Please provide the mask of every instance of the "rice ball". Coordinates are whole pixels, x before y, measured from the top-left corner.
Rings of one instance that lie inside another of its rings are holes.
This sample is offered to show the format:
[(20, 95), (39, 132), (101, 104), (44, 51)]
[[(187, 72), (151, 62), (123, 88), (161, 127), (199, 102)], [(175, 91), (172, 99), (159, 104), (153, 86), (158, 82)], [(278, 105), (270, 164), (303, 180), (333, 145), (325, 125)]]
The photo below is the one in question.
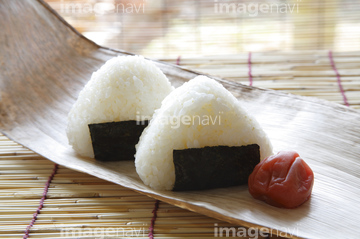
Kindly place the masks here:
[(272, 147), (268, 138), (256, 120), (245, 111), (241, 106), (238, 100), (218, 82), (205, 76), (198, 76), (171, 92), (163, 101), (161, 106), (155, 113), (148, 127), (144, 130), (136, 147), (135, 163), (137, 172), (144, 183), (154, 189), (163, 190), (172, 190), (175, 183), (175, 172), (173, 160), (173, 150), (196, 148), (201, 148), (207, 146), (240, 146), (254, 144), (260, 145), (260, 158), (263, 159), (272, 154)]
[(118, 56), (109, 60), (97, 71), (93, 73), (89, 82), (85, 85), (84, 89), (80, 92), (77, 100), (68, 114), (67, 135), (69, 142), (77, 153), (83, 156), (94, 157), (94, 154), (88, 124), (97, 123), (114, 122), (132, 120), (138, 120), (144, 118), (151, 118), (155, 110), (161, 106), (161, 101), (174, 89), (167, 78), (159, 68), (152, 62), (143, 58), (142, 56)]

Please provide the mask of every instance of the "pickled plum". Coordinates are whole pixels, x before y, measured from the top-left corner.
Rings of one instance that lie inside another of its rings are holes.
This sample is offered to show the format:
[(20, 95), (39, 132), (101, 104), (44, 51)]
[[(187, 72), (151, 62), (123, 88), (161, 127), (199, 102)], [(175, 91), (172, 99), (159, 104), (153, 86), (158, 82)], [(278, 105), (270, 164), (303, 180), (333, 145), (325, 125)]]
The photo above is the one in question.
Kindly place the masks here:
[(314, 180), (314, 175), (311, 169), (299, 155), (299, 154), (293, 151), (282, 151), (277, 154), (270, 156), (259, 163), (254, 169), (248, 180), (249, 191), (252, 196), (256, 199), (262, 200), (271, 205), (284, 208), (294, 208), (299, 206), (309, 199), (311, 194)]

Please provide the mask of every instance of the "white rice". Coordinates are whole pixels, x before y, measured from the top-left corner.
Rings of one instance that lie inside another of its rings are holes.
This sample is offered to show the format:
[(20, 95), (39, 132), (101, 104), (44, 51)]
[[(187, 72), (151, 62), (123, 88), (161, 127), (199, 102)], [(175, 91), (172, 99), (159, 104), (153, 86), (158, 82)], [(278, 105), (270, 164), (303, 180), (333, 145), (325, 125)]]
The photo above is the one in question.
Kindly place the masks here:
[[(175, 182), (175, 173), (173, 161), (173, 149), (199, 148), (207, 146), (216, 146), (220, 145), (231, 146), (239, 146), (253, 144), (258, 144), (260, 148), (261, 160), (272, 154), (272, 147), (268, 138), (256, 120), (245, 112), (236, 98), (219, 83), (214, 80), (204, 76), (198, 76), (172, 92), (163, 100), (161, 108), (156, 111), (148, 127), (144, 130), (136, 147), (137, 149), (135, 163), (137, 172), (144, 183), (154, 189), (163, 190), (172, 190)], [(206, 119), (211, 119), (213, 120), (207, 123)]]
[(161, 101), (174, 89), (162, 71), (158, 68), (150, 61), (145, 59), (141, 56), (119, 56), (109, 60), (97, 71), (93, 73), (91, 78), (79, 95), (68, 116), (67, 135), (69, 140), (69, 144), (81, 155), (90, 157), (94, 157), (88, 124), (92, 123), (101, 123), (117, 121), (137, 120), (140, 115), (152, 117), (155, 109), (161, 107)]

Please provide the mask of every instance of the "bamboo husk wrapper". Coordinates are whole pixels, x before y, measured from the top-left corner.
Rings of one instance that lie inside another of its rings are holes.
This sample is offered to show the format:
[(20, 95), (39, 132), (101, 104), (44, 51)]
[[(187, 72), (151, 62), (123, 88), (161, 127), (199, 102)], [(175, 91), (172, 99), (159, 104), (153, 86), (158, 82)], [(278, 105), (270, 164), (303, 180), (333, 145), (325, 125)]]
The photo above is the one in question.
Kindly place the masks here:
[[(315, 183), (311, 200), (295, 210), (279, 209), (253, 199), (249, 194), (246, 186), (189, 192), (167, 192), (153, 190), (144, 185), (137, 175), (133, 162), (123, 162), (103, 163), (77, 156), (68, 144), (65, 133), (66, 117), (79, 92), (90, 78), (92, 72), (97, 70), (105, 61), (115, 56), (129, 53), (103, 48), (85, 39), (67, 24), (41, 0), (14, 1), (6, 0), (0, 7), (0, 22), (4, 23), (0, 39), (6, 39), (5, 44), (0, 44), (1, 59), (0, 84), (2, 101), (0, 106), (1, 118), (0, 128), (4, 134), (39, 154), (59, 164), (115, 183), (149, 196), (180, 207), (222, 220), (249, 227), (262, 227), (279, 229), (287, 232), (289, 237), (340, 238), (346, 231), (346, 236), (354, 238), (358, 236), (360, 216), (360, 200), (358, 200), (360, 179), (359, 151), (360, 143), (360, 115), (357, 111), (340, 105), (317, 99), (297, 96), (274, 91), (251, 87), (213, 77), (220, 82), (237, 97), (244, 107), (257, 119), (271, 139), (275, 151), (292, 149), (298, 151), (312, 168), (315, 174)], [(168, 77), (175, 87), (199, 74), (164, 62), (155, 62)]]

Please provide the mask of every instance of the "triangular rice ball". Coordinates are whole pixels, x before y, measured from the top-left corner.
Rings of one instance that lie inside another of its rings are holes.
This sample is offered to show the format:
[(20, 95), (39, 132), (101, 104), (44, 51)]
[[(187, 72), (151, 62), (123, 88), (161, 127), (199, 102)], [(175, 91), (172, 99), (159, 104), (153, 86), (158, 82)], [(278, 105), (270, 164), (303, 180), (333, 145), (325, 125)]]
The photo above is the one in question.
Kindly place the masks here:
[(144, 130), (136, 147), (137, 147), (135, 162), (137, 172), (144, 183), (152, 188), (162, 190), (172, 190), (175, 183), (175, 171), (173, 159), (173, 151), (181, 149), (200, 148), (208, 146), (241, 146), (245, 145), (256, 144), (260, 146), (260, 158), (263, 159), (272, 154), (272, 148), (270, 142), (265, 133), (255, 119), (246, 113), (236, 98), (219, 83), (214, 80), (204, 76), (198, 76), (173, 91), (163, 100), (162, 105), (155, 113), (148, 127)]
[(161, 102), (173, 89), (169, 81), (160, 69), (156, 67), (154, 63), (145, 59), (141, 56), (120, 56), (108, 60), (98, 71), (94, 72), (90, 80), (80, 93), (78, 98), (68, 116), (67, 134), (69, 142), (78, 153), (84, 156), (94, 157), (93, 149), (89, 131), (89, 124), (135, 120), (143, 116), (151, 117), (156, 109), (161, 106)]

